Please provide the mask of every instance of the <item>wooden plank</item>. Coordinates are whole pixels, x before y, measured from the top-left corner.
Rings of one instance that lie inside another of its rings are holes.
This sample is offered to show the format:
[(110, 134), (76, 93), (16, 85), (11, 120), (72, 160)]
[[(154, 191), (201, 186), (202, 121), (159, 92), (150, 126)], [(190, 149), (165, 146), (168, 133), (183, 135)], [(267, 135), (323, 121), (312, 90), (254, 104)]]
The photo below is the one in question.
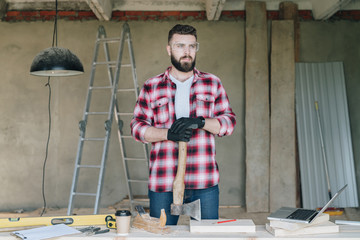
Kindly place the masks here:
[(279, 6), (279, 19), (282, 20), (294, 20), (298, 18), (298, 9), (297, 4), (290, 1), (283, 1), (285, 2), (281, 2)]
[(227, 233), (234, 233), (238, 232), (247, 233), (254, 233), (256, 232), (256, 228), (254, 223), (253, 220), (249, 219), (221, 219), (219, 220), (204, 220), (198, 221), (194, 220), (190, 220), (190, 232), (199, 233), (211, 233), (209, 232), (218, 233), (224, 232)]
[(206, 0), (205, 4), (206, 8), (207, 20), (211, 21), (214, 20), (219, 20), (223, 8), (226, 0)]
[(270, 220), (269, 226), (273, 228), (279, 228), (290, 231), (295, 231), (300, 230), (304, 228), (320, 224), (326, 222), (330, 220), (330, 216), (331, 215), (322, 213), (321, 215), (317, 217), (310, 223), (302, 223), (290, 222), (279, 220)]
[(245, 118), (246, 140), (246, 207), (248, 212), (268, 212), (269, 208), (269, 140), (270, 136), (269, 101), (269, 83), (268, 78), (269, 74), (268, 63), (267, 23), (266, 6), (265, 2), (253, 2), (247, 1), (245, 6), (246, 10), (246, 60), (245, 81), (246, 101)]
[(274, 211), (280, 207), (285, 206), (296, 207), (296, 176), (295, 145), (295, 72), (294, 49), (294, 29), (292, 20), (272, 21), (271, 62), (271, 116), (270, 173), (270, 211)]
[[(300, 56), (300, 27), (298, 9), (298, 5), (295, 3), (288, 1), (284, 2), (281, 2), (279, 6), (279, 19), (282, 20), (293, 20), (294, 24), (294, 46), (295, 62), (299, 62)], [(296, 193), (297, 193), (296, 198), (296, 207), (300, 207), (301, 203), (300, 188), (300, 167), (297, 137), (297, 130), (295, 133), (295, 144), (296, 150), (295, 148), (296, 164), (296, 177), (297, 181), (296, 186), (297, 186)]]
[(267, 222), (266, 226), (266, 229), (272, 234), (276, 237), (281, 236), (300, 236), (310, 234), (321, 234), (338, 233), (340, 228), (339, 229), (339, 225), (337, 225), (329, 221), (327, 221), (327, 222), (316, 225), (310, 226), (302, 229), (291, 231), (279, 228), (275, 228), (271, 227)]
[(103, 1), (95, 0), (91, 0), (89, 1), (88, 2), (89, 6), (94, 13), (100, 21), (106, 20), (107, 21), (108, 21), (111, 19), (113, 2), (112, 0), (101, 0)]
[(299, 42), (300, 36), (300, 28), (298, 10), (298, 6), (297, 4), (292, 2), (287, 1), (285, 2), (281, 2), (279, 6), (279, 19), (282, 20), (293, 20), (294, 22), (294, 31), (295, 57), (295, 62), (299, 62), (300, 52), (300, 40)]

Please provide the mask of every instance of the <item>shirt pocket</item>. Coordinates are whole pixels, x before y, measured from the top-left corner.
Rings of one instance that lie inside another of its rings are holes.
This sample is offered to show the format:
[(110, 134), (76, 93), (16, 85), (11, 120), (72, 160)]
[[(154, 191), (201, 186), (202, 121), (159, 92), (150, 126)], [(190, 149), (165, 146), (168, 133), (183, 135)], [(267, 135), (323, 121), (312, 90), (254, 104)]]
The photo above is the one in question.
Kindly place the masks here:
[(156, 101), (151, 103), (151, 107), (153, 110), (154, 115), (154, 119), (155, 127), (157, 126), (161, 126), (165, 124), (169, 121), (169, 99), (166, 97), (158, 99)]
[(197, 116), (210, 117), (214, 117), (214, 113), (215, 97), (211, 95), (207, 94), (198, 94), (196, 97), (196, 114)]

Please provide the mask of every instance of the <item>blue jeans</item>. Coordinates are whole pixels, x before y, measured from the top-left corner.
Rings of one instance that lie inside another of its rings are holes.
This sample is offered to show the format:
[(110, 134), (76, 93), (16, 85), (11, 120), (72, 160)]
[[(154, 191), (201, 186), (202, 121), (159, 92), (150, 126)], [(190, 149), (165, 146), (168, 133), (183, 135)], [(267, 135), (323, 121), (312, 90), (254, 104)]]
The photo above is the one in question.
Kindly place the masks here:
[[(200, 199), (201, 209), (201, 219), (218, 219), (219, 205), (219, 190), (218, 185), (205, 189), (193, 190), (185, 189), (184, 198), (184, 203), (189, 203), (194, 201)], [(150, 216), (158, 218), (160, 217), (161, 209), (165, 209), (167, 220), (166, 225), (176, 225), (178, 221), (179, 216), (171, 215), (171, 205), (173, 202), (173, 192), (154, 192), (149, 190), (150, 210)]]

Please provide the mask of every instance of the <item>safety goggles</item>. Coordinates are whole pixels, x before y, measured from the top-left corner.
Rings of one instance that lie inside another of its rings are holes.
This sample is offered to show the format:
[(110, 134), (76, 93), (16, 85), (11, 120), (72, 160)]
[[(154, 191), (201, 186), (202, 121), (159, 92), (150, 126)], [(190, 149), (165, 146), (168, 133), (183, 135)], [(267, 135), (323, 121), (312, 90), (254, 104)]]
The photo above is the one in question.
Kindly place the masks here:
[(193, 52), (197, 52), (199, 49), (199, 43), (197, 42), (188, 43), (180, 42), (174, 42), (171, 44), (171, 48), (176, 51), (184, 51), (188, 49), (188, 51)]

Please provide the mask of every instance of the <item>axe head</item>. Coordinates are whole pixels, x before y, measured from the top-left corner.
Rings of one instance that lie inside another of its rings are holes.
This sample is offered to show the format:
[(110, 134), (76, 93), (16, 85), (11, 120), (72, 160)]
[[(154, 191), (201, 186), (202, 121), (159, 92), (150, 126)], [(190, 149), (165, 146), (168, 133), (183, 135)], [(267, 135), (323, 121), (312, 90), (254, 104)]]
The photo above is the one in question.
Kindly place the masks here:
[(201, 220), (201, 214), (200, 199), (190, 203), (179, 205), (175, 204), (171, 204), (171, 215), (187, 215), (199, 221)]

